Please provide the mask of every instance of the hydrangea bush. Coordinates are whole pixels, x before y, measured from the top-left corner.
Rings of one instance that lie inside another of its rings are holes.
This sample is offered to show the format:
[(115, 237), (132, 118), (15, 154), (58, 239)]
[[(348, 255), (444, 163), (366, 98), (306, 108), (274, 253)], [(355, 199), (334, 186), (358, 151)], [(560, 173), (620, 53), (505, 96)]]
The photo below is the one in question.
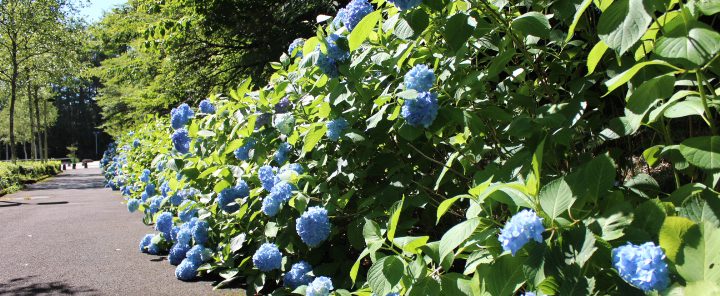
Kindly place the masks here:
[(711, 247), (720, 245), (720, 161), (720, 137), (717, 132), (720, 35), (711, 25), (720, 11), (714, 1), (424, 1), (353, 1), (313, 35), (294, 43), (276, 64), (268, 85), (255, 85), (247, 79), (223, 96), (211, 96), (200, 111), (181, 104), (168, 116), (149, 115), (135, 130), (116, 133), (117, 144), (102, 160), (109, 187), (119, 190), (128, 201), (128, 210), (142, 212), (144, 221), (159, 230), (143, 238), (139, 250), (153, 254), (170, 254), (179, 279), (187, 281), (210, 272), (247, 288), (248, 294), (361, 295), (636, 295), (649, 294), (700, 295), (720, 294), (719, 254)]

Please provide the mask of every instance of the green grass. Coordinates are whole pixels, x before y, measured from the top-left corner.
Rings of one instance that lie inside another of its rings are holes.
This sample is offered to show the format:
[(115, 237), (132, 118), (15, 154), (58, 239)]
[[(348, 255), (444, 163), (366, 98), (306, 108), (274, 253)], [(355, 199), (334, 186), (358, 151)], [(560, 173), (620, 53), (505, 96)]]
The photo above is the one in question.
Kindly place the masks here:
[(0, 196), (20, 190), (24, 184), (36, 182), (45, 178), (55, 175), (60, 172), (60, 161), (49, 161), (45, 162), (37, 161), (19, 161), (15, 163), (9, 162), (0, 162)]

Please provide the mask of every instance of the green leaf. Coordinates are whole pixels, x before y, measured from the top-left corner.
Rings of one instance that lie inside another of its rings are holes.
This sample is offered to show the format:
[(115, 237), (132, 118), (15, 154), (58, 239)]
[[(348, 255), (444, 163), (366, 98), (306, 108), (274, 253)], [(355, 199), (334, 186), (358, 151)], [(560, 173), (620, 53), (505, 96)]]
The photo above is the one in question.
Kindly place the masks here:
[(715, 170), (720, 169), (720, 136), (713, 136), (709, 137), (696, 137), (687, 139), (680, 144), (679, 149), (681, 154), (691, 164), (699, 168), (707, 170)]
[(704, 116), (705, 112), (703, 104), (700, 98), (694, 97), (688, 97), (686, 100), (675, 103), (668, 107), (662, 114), (667, 118), (679, 118), (696, 115), (697, 116)]
[(377, 125), (383, 118), (386, 110), (389, 105), (386, 104), (381, 107), (378, 111), (378, 112), (373, 115), (369, 118), (367, 120), (367, 125), (366, 130), (369, 130), (377, 126)]
[(597, 29), (599, 37), (603, 41), (611, 48), (616, 50), (620, 56), (637, 43), (652, 22), (650, 7), (646, 7), (645, 0), (616, 0), (601, 14)]
[(539, 194), (539, 199), (542, 210), (553, 220), (562, 214), (568, 211), (571, 206), (575, 202), (575, 198), (570, 187), (563, 177), (558, 179), (554, 180), (542, 187)]
[(440, 241), (439, 250), (440, 258), (444, 258), (447, 255), (453, 252), (453, 250), (461, 244), (471, 236), (480, 224), (481, 218), (477, 217), (465, 221), (461, 223), (456, 225), (447, 231), (442, 237)]
[(460, 155), (460, 151), (455, 151), (457, 152), (452, 153), (446, 162), (440, 174), (437, 179), (433, 190), (437, 191), (442, 181), (442, 180), (447, 172), (452, 166), (453, 161)]
[(464, 296), (462, 295), (472, 296), (474, 295), (472, 287), (472, 283), (471, 279), (461, 274), (455, 273), (448, 273), (441, 276), (441, 291), (440, 295), (451, 295)]
[(441, 290), (440, 284), (436, 280), (431, 277), (424, 277), (414, 283), (409, 289), (407, 296), (417, 296), (438, 295), (442, 295)]
[(312, 151), (325, 134), (327, 130), (327, 126), (321, 122), (313, 125), (309, 130), (305, 136), (303, 142), (304, 142), (302, 152), (305, 153)]
[(583, 0), (583, 2), (579, 5), (577, 10), (574, 15), (573, 20), (568, 30), (568, 35), (566, 38), (565, 42), (569, 42), (572, 38), (574, 35), (575, 29), (582, 16), (585, 11), (590, 5), (592, 2), (592, 0)]
[(463, 13), (457, 13), (448, 20), (445, 28), (443, 34), (448, 45), (453, 51), (456, 51), (462, 47), (467, 41), (472, 34), (474, 30), (474, 26), (475, 22), (471, 17)]
[(529, 195), (536, 196), (540, 188), (540, 173), (542, 168), (545, 139), (544, 137), (538, 146), (535, 151), (532, 158), (532, 166), (533, 170), (527, 181), (527, 190)]
[(234, 252), (235, 252), (241, 249), (246, 241), (246, 234), (244, 233), (240, 233), (240, 234), (234, 237), (231, 241), (231, 251)]
[(382, 235), (379, 225), (375, 222), (366, 218), (365, 219), (365, 223), (363, 229), (363, 236), (367, 246), (369, 246), (374, 243), (383, 243), (385, 240)]
[(355, 27), (350, 34), (348, 38), (350, 52), (357, 50), (362, 44), (370, 35), (380, 20), (382, 15), (382, 10), (377, 10), (365, 16)]
[(643, 157), (650, 167), (653, 167), (660, 158), (659, 152), (666, 146), (662, 145), (657, 145), (646, 149), (643, 153)]
[(369, 248), (365, 248), (360, 255), (351, 268), (350, 273), (350, 275), (353, 285), (355, 284), (359, 270), (360, 265), (364, 257), (365, 258), (370, 252)]
[(520, 16), (514, 19), (511, 24), (511, 28), (521, 33), (525, 36), (530, 35), (543, 38), (549, 38), (550, 27), (551, 29), (548, 19), (541, 12), (531, 11)]
[(690, 220), (683, 217), (672, 216), (666, 218), (659, 232), (659, 244), (663, 249), (668, 259), (675, 264), (676, 261), (676, 257), (683, 243), (682, 239), (688, 230), (696, 224)]
[(409, 237), (398, 237), (393, 240), (393, 244), (404, 250), (404, 252), (413, 253), (417, 253), (417, 249), (426, 244), (429, 239), (429, 236), (413, 237), (407, 236)]
[(678, 254), (676, 260), (676, 265), (678, 273), (688, 282), (699, 281), (707, 281), (715, 283), (720, 282), (720, 253), (717, 249), (720, 244), (720, 230), (708, 222), (695, 226), (688, 230), (684, 237), (684, 245)]
[(368, 272), (367, 281), (373, 292), (379, 295), (385, 295), (393, 291), (393, 289), (400, 281), (405, 271), (405, 266), (404, 261), (397, 256), (387, 256), (380, 259), (371, 266)]
[[(699, 195), (689, 200), (680, 211), (680, 215), (688, 218), (697, 223), (707, 222), (716, 227), (720, 227), (720, 199), (714, 197), (710, 197), (706, 199), (701, 198)], [(687, 184), (690, 185), (696, 185), (693, 189), (695, 194), (702, 191), (707, 187), (701, 184)], [(676, 192), (681, 190), (684, 186), (677, 190)]]
[(404, 194), (401, 200), (394, 203), (390, 210), (391, 214), (388, 224), (387, 237), (391, 242), (394, 240), (396, 231), (403, 205), (405, 198)]
[(632, 212), (629, 206), (626, 207), (624, 204), (620, 204), (620, 205), (613, 207), (603, 214), (603, 216), (596, 219), (597, 223), (600, 228), (600, 235), (603, 240), (610, 241), (620, 238), (624, 235), (624, 229), (632, 223)]
[(524, 281), (523, 268), (518, 268), (525, 263), (525, 258), (508, 256), (510, 255), (500, 256), (492, 265), (484, 264), (479, 266), (477, 273), (480, 277), (483, 289), (491, 295), (515, 295), (515, 292), (523, 285)]
[(608, 92), (602, 96), (606, 96), (612, 92), (612, 91), (628, 82), (638, 72), (643, 68), (650, 65), (660, 65), (670, 67), (676, 69), (680, 69), (664, 61), (657, 60), (653, 60), (636, 64), (629, 69), (615, 76), (609, 80), (604, 83), (608, 88)]
[(608, 48), (607, 44), (606, 44), (601, 40), (592, 48), (588, 56), (587, 63), (588, 72), (587, 75), (592, 74), (595, 70), (598, 64), (602, 59), (603, 55), (604, 55)]
[(707, 281), (694, 281), (688, 283), (684, 290), (683, 295), (720, 295), (720, 286), (717, 282)]
[(715, 14), (720, 13), (720, 2), (719, 2), (715, 0), (697, 0), (695, 3), (696, 7), (704, 14), (708, 16), (714, 15)]
[(437, 210), (436, 219), (436, 224), (438, 224), (440, 219), (454, 203), (457, 200), (469, 196), (463, 195), (459, 195), (461, 196), (457, 196), (447, 199), (440, 203)]
[(687, 21), (684, 16), (675, 20), (680, 24), (658, 39), (654, 51), (658, 56), (674, 64), (682, 66), (688, 69), (694, 69), (704, 66), (720, 49), (720, 33), (715, 32), (712, 28), (702, 23), (695, 21)]
[(657, 102), (672, 95), (675, 79), (673, 75), (663, 75), (643, 82), (627, 99), (627, 103), (625, 111), (625, 118), (627, 118), (630, 129), (633, 133), (638, 130), (653, 107), (657, 106)]

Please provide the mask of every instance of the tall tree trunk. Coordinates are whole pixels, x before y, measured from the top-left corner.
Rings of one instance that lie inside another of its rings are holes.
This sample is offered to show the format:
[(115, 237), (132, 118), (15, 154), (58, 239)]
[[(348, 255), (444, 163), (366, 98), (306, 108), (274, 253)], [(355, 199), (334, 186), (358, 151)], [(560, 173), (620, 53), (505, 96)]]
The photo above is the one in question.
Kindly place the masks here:
[[(39, 101), (40, 99), (38, 95), (39, 87), (35, 85), (33, 99), (35, 110), (35, 117), (34, 115), (35, 121), (36, 131), (35, 136), (37, 144), (37, 158), (40, 158), (44, 160), (42, 150), (41, 124), (40, 120), (40, 116)], [(31, 114), (31, 121), (33, 117)]]
[(33, 118), (33, 111), (32, 88), (29, 71), (26, 68), (25, 70), (27, 78), (26, 85), (27, 91), (28, 113), (28, 117), (30, 125), (30, 137), (29, 141), (30, 147), (30, 154), (33, 159), (37, 159), (37, 153), (36, 148), (34, 144), (35, 140), (35, 126)]
[(27, 146), (26, 143), (22, 143), (22, 146), (24, 155), (24, 159), (27, 160), (28, 158)]
[(44, 99), (43, 106), (43, 124), (44, 130), (43, 128), (44, 148), (44, 159), (47, 160), (49, 156), (48, 155), (48, 138), (47, 133), (49, 126), (48, 128), (47, 113), (47, 107), (48, 101)]
[(9, 111), (9, 128), (11, 153), (11, 157), (14, 163), (17, 158), (15, 147), (16, 142), (15, 139), (14, 126), (15, 104), (17, 90), (18, 70), (19, 72), (17, 56), (18, 46), (16, 42), (17, 34), (15, 34), (12, 39), (11, 50), (11, 72), (11, 93)]

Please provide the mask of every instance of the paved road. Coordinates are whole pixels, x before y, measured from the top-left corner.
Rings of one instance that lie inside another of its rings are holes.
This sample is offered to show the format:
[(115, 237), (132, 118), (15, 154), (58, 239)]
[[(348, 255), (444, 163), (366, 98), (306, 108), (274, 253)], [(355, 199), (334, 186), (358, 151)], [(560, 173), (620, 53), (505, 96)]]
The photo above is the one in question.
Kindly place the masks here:
[(47, 181), (29, 186), (27, 190), (0, 198), (0, 295), (177, 295), (240, 294), (240, 291), (212, 291), (211, 280), (186, 283), (174, 278), (174, 267), (168, 263), (165, 257), (142, 254), (138, 251), (138, 243), (144, 234), (152, 232), (152, 228), (143, 224), (139, 213), (128, 213), (119, 194), (104, 188), (99, 168), (81, 169), (68, 171)]

